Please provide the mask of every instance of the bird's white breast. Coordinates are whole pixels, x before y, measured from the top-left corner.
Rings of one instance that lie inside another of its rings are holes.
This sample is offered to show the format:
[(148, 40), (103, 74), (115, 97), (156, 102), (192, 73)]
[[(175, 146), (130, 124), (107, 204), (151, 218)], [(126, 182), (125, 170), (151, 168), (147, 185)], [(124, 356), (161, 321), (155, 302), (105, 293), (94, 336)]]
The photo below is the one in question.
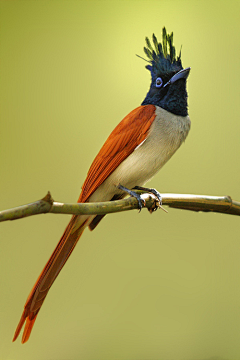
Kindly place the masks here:
[(117, 168), (92, 195), (89, 200), (92, 201), (106, 201), (111, 199), (114, 194), (121, 193), (121, 191), (116, 189), (116, 186), (120, 184), (130, 189), (137, 185), (142, 186), (155, 175), (177, 150), (186, 138), (189, 131), (191, 122), (189, 116), (184, 117), (175, 115), (161, 108), (156, 106), (156, 116), (151, 126), (147, 137)]

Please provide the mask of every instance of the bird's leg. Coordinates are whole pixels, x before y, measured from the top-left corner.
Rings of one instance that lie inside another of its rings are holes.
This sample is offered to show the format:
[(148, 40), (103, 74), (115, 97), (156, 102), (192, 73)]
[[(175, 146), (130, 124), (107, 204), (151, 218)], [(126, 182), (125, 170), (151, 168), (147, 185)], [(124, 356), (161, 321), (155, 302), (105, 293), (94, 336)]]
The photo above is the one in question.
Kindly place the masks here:
[(156, 196), (160, 204), (161, 206), (162, 204), (162, 199), (161, 195), (157, 190), (153, 188), (149, 188), (137, 186), (135, 186), (134, 189), (139, 190), (141, 190), (151, 193)]
[(138, 201), (139, 209), (139, 213), (144, 205), (145, 207), (145, 200), (142, 199), (140, 195), (133, 191), (119, 184), (117, 187), (118, 189), (122, 190), (132, 196), (136, 198)]

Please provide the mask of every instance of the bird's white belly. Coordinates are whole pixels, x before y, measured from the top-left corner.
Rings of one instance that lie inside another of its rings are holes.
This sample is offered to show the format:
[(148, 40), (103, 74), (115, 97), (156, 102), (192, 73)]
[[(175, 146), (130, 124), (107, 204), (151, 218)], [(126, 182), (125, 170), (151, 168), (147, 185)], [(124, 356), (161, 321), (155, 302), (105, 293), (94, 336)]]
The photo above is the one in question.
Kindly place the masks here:
[(89, 199), (90, 202), (101, 201), (108, 201), (116, 194), (122, 193), (123, 192), (116, 187), (120, 184), (130, 189), (131, 189), (135, 186), (142, 186), (154, 176), (176, 151), (185, 139), (190, 129), (190, 120), (188, 116), (184, 117), (175, 115), (159, 107), (156, 107), (156, 117), (150, 129), (149, 134), (144, 142), (137, 147), (114, 171), (99, 187)]

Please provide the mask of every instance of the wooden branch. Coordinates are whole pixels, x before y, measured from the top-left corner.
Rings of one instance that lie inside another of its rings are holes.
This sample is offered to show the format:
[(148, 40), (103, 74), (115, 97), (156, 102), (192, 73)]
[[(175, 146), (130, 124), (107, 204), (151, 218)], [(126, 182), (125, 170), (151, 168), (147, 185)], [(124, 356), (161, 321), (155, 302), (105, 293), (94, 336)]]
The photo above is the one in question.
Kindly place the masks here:
[[(51, 196), (50, 191), (43, 199), (31, 203), (0, 212), (0, 221), (14, 220), (34, 215), (46, 213), (71, 214), (80, 215), (78, 214), (100, 215), (117, 212), (138, 209), (138, 201), (132, 197), (120, 200), (96, 203), (77, 203), (71, 204), (55, 202)], [(185, 210), (211, 212), (216, 212), (234, 215), (240, 215), (240, 202), (233, 201), (230, 196), (224, 196), (220, 197), (214, 196), (174, 194), (161, 194), (164, 205), (171, 207)], [(138, 190), (136, 192), (140, 193), (143, 200), (145, 200), (145, 207), (151, 212), (160, 207), (156, 199), (152, 194), (144, 193)]]

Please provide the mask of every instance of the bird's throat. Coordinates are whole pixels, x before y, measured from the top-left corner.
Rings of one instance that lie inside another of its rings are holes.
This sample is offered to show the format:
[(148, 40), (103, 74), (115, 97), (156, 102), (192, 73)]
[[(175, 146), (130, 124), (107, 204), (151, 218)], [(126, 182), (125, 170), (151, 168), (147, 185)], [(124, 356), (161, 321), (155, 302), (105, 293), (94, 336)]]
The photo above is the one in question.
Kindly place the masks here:
[(167, 111), (175, 115), (184, 116), (188, 116), (188, 104), (187, 99), (188, 97), (186, 89), (186, 79), (182, 79), (177, 81), (173, 84), (168, 86), (165, 91), (158, 92), (154, 91), (150, 88), (149, 92), (144, 100), (141, 105), (146, 105), (150, 104), (158, 106)]

